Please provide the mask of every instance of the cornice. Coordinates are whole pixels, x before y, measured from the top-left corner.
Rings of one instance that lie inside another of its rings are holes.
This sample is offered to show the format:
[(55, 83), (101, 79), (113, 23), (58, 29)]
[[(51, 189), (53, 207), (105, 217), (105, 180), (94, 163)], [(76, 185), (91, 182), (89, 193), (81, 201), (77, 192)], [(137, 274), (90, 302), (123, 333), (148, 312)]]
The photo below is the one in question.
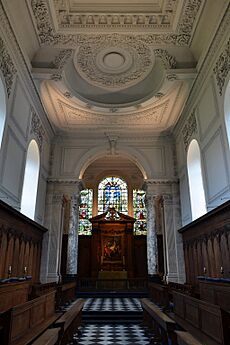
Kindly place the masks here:
[(80, 187), (83, 187), (83, 182), (82, 180), (72, 179), (64, 179), (52, 178), (48, 178), (47, 181), (47, 183), (52, 184), (69, 185), (76, 185)]
[(35, 85), (25, 59), (12, 29), (8, 18), (2, 3), (0, 3), (0, 28), (4, 29), (4, 34), (7, 39), (7, 45), (11, 47), (14, 56), (14, 60), (15, 68), (19, 67), (18, 72), (27, 87), (27, 89), (33, 101), (33, 105), (36, 106), (36, 109), (42, 119), (46, 123), (45, 127), (50, 136), (54, 135), (53, 129), (47, 117), (39, 96), (38, 92)]
[[(93, 31), (103, 30), (103, 32), (125, 30), (131, 32), (140, 31), (140, 29), (152, 31), (154, 29), (156, 29), (156, 25), (151, 24), (151, 15), (145, 16), (146, 15), (138, 16), (134, 14), (128, 16), (130, 23), (126, 23), (124, 15), (99, 14), (96, 16), (92, 14), (84, 13), (84, 15), (79, 15), (78, 20), (79, 24), (75, 21), (74, 31), (82, 29), (85, 31), (89, 30)], [(93, 35), (77, 34), (77, 35), (65, 33), (56, 33), (53, 28), (51, 22), (49, 9), (45, 0), (27, 0), (29, 9), (31, 8), (37, 30), (37, 34), (39, 38), (41, 45), (60, 45), (76, 47), (82, 39), (89, 39)], [(205, 2), (202, 0), (187, 0), (186, 5), (184, 6), (180, 21), (176, 32), (168, 33), (169, 29), (166, 24), (167, 33), (157, 34), (138, 35), (138, 37), (148, 44), (169, 44), (181, 46), (187, 46), (190, 42), (194, 23), (202, 5)], [(69, 27), (68, 18), (73, 18), (73, 13), (72, 16), (66, 16), (66, 20), (65, 29)], [(162, 29), (162, 24), (158, 25), (158, 29)], [(141, 17), (141, 21), (137, 20)], [(116, 20), (113, 19), (115, 15)]]
[(150, 185), (167, 185), (178, 184), (179, 182), (179, 180), (177, 179), (147, 179), (149, 180), (145, 180), (144, 185), (146, 185), (146, 187)]

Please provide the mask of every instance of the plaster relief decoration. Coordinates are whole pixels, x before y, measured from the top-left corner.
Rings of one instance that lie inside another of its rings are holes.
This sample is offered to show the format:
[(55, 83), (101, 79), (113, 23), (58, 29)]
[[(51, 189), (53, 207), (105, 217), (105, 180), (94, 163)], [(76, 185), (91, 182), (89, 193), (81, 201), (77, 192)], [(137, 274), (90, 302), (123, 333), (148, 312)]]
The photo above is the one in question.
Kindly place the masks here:
[(37, 141), (40, 151), (42, 150), (44, 136), (45, 134), (45, 132), (42, 125), (40, 120), (38, 116), (32, 108), (32, 111), (31, 126), (30, 133), (34, 135)]
[[(108, 4), (100, 2), (93, 4), (87, 0), (81, 3), (75, 0), (70, 1), (66, 0), (53, 0), (48, 3), (44, 0), (27, 0), (31, 7), (32, 12), (36, 22), (37, 31), (41, 44), (62, 45), (69, 45), (69, 47), (77, 47), (78, 43), (83, 39), (88, 39), (92, 36), (85, 34), (90, 30), (98, 30), (110, 32), (119, 31), (140, 32), (140, 29), (151, 34), (141, 34), (137, 36), (148, 44), (171, 44), (181, 46), (185, 46), (189, 45), (194, 29), (202, 8), (205, 2), (204, 0), (186, 0), (182, 7), (179, 0), (161, 0), (139, 4), (135, 1), (131, 0), (127, 0), (125, 4), (114, 1)], [(57, 23), (58, 33), (55, 32), (54, 27)], [(78, 34), (76, 34), (76, 29), (79, 29)], [(154, 28), (156, 33), (152, 33)]]
[(168, 69), (172, 69), (176, 68), (176, 62), (177, 64), (175, 57), (171, 55), (166, 51), (168, 50), (159, 49), (155, 49), (154, 52), (155, 56), (161, 58), (162, 61), (165, 68)]
[(57, 55), (53, 63), (55, 69), (57, 69), (57, 72), (51, 76), (51, 79), (57, 81), (62, 79), (62, 72), (66, 63), (67, 63), (72, 56), (73, 51), (70, 49), (63, 49), (65, 50), (61, 50), (58, 56)]
[(96, 86), (116, 89), (127, 88), (141, 81), (149, 74), (153, 67), (154, 63), (154, 56), (152, 50), (140, 40), (136, 40), (134, 36), (113, 34), (111, 35), (100, 35), (88, 40), (87, 44), (80, 46), (74, 58), (75, 67), (77, 71), (83, 79)]
[(14, 79), (15, 75), (16, 75), (17, 71), (11, 58), (4, 43), (2, 39), (0, 37), (0, 69), (3, 75), (5, 81), (6, 89), (8, 97), (9, 97), (11, 92)]
[[(70, 2), (67, 0), (54, 0), (53, 2), (58, 20), (58, 27), (62, 29), (73, 29), (86, 27), (88, 26), (98, 28), (106, 25), (112, 28), (123, 28), (129, 26), (141, 27), (145, 26), (149, 26), (152, 28), (170, 28), (173, 23), (174, 18), (174, 14), (178, 5), (178, 0), (167, 0), (163, 1), (159, 0), (152, 1), (151, 3), (144, 1), (141, 4), (128, 0), (123, 3), (114, 1), (109, 2), (109, 4), (102, 1), (97, 1), (96, 11), (92, 12), (92, 1), (87, 0), (83, 2), (74, 0)], [(120, 12), (128, 13), (126, 14), (120, 14)]]
[(188, 147), (191, 140), (193, 134), (197, 132), (197, 123), (195, 115), (195, 108), (192, 113), (188, 119), (187, 122), (183, 128), (182, 133), (185, 147), (186, 151)]
[(109, 118), (107, 114), (100, 114), (76, 109), (60, 101), (59, 100), (59, 105), (60, 113), (65, 116), (65, 125), (68, 124), (68, 129), (70, 129), (74, 126), (87, 125), (91, 127), (93, 122), (96, 126), (104, 124), (112, 126), (115, 124), (120, 125), (140, 127), (141, 126), (153, 126), (157, 127), (165, 125), (163, 119), (169, 105), (169, 101), (168, 100), (157, 106), (144, 110), (134, 113), (123, 115), (113, 115), (109, 116)]
[(219, 57), (213, 70), (215, 74), (218, 87), (219, 87), (219, 94), (222, 95), (223, 89), (225, 82), (225, 81), (230, 70), (230, 39), (229, 39), (224, 49), (224, 50)]
[(64, 35), (55, 33), (50, 22), (50, 16), (46, 1), (44, 0), (28, 0), (31, 6), (31, 9), (33, 13), (36, 23), (39, 39), (42, 45), (43, 44), (57, 44), (61, 42), (67, 42), (71, 41), (71, 37)]

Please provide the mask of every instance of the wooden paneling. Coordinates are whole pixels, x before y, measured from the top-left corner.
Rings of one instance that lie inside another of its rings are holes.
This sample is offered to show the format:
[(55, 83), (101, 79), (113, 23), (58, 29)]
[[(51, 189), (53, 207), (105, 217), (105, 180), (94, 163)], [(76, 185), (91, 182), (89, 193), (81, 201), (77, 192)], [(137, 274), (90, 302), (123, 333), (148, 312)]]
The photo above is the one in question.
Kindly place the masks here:
[(175, 319), (178, 324), (185, 329), (190, 332), (196, 337), (201, 340), (203, 344), (209, 345), (225, 344), (227, 345), (230, 338), (229, 329), (229, 314), (223, 311), (219, 306), (205, 302), (195, 298), (173, 291), (173, 296)]
[(11, 283), (0, 285), (0, 312), (3, 312), (17, 305), (18, 304), (22, 304), (28, 301), (29, 287), (30, 287), (28, 282), (23, 282), (19, 283)]
[(218, 305), (223, 309), (227, 311), (230, 311), (230, 284), (227, 284), (219, 282), (200, 281), (199, 283), (200, 291), (200, 299), (210, 303)]
[(31, 275), (33, 283), (34, 282), (39, 280), (41, 250), (43, 234), (48, 230), (23, 215), (8, 205), (1, 201), (0, 202), (0, 258), (1, 256), (0, 265), (0, 278), (7, 278), (9, 274), (9, 267), (11, 267), (11, 276), (18, 277), (25, 275), (25, 266), (26, 268), (26, 275)]
[(218, 277), (229, 278), (230, 276), (230, 217), (230, 203), (229, 201), (189, 224), (179, 230), (183, 238), (184, 252), (186, 271), (186, 279), (189, 284), (198, 285), (197, 276)]

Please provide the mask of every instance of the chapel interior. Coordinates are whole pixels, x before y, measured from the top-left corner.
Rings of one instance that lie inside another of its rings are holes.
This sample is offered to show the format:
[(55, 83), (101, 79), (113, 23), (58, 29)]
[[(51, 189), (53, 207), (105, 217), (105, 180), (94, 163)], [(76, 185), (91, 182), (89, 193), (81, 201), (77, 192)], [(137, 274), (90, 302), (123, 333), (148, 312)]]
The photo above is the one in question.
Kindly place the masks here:
[(180, 345), (230, 345), (230, 2), (226, 0), (0, 0), (0, 345), (87, 345), (131, 344)]

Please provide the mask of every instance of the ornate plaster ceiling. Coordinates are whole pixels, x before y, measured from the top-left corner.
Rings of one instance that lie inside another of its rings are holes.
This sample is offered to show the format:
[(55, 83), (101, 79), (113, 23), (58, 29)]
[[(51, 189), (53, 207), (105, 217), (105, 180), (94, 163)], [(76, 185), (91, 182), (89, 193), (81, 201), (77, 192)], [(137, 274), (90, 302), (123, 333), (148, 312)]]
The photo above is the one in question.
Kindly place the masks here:
[(189, 47), (205, 0), (145, 0), (141, 2), (136, 0), (99, 0), (81, 0), (27, 0), (37, 36), (40, 42), (40, 48), (35, 55), (32, 62), (34, 76), (45, 107), (52, 122), (58, 131), (89, 132), (93, 130), (103, 132), (107, 129), (117, 131), (125, 131), (129, 130), (147, 132), (170, 130), (175, 124), (181, 112), (196, 74), (196, 63)]

